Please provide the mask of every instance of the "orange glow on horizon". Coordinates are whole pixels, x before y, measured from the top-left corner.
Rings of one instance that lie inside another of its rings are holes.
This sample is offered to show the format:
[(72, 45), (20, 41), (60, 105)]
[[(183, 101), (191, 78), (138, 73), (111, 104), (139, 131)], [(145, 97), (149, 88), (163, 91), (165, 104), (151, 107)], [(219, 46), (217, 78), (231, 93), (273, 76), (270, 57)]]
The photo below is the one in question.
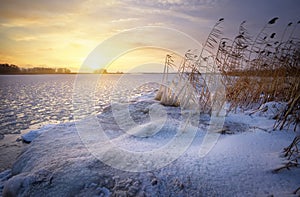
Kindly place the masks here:
[[(244, 20), (249, 21), (249, 29), (255, 33), (270, 17), (279, 16), (280, 28), (290, 22), (299, 21), (299, 2), (292, 1), (274, 2), (271, 6), (267, 3), (256, 0), (241, 2), (229, 0), (225, 3), (221, 1), (190, 1), (178, 0), (174, 1), (168, 0), (154, 2), (150, 1), (139, 1), (135, 0), (129, 1), (116, 0), (100, 1), (95, 0), (83, 1), (61, 1), (57, 0), (47, 1), (32, 1), (2, 0), (0, 8), (0, 63), (14, 64), (23, 67), (34, 67), (38, 66), (49, 67), (65, 67), (77, 72), (89, 54), (102, 42), (121, 32), (131, 29), (141, 27), (157, 26), (175, 29), (185, 33), (199, 42), (203, 43), (215, 22), (220, 17), (224, 16), (228, 33), (236, 34), (240, 22)], [(126, 55), (113, 64), (119, 64), (119, 69), (115, 70), (129, 69), (128, 65), (134, 65), (145, 62), (154, 61), (160, 63), (166, 54), (162, 52), (146, 51), (145, 54), (134, 52), (130, 55)], [(159, 32), (152, 32), (158, 42), (165, 43), (169, 50), (179, 51), (181, 55), (188, 49), (194, 49), (195, 45), (190, 46), (183, 40), (178, 40), (172, 36)], [(137, 38), (128, 38), (129, 42), (137, 44)], [(120, 43), (114, 43), (112, 48), (118, 49)], [(179, 46), (188, 47), (179, 50)], [(239, 10), (248, 10), (243, 13)]]

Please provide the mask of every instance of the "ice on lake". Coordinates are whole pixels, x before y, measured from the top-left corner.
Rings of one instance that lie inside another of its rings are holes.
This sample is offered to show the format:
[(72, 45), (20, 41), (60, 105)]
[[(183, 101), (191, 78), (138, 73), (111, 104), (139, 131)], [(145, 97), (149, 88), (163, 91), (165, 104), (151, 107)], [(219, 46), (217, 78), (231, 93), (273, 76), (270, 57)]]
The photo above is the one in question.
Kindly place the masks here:
[[(125, 101), (148, 92), (156, 90), (163, 75), (157, 74), (99, 75), (95, 75), (91, 74), (85, 75), (0, 75), (0, 135), (6, 134), (19, 133), (24, 130), (29, 129), (35, 129), (47, 124), (54, 124), (72, 121), (75, 113), (77, 119), (83, 118), (88, 115), (97, 114), (101, 112), (112, 101)], [(86, 107), (88, 104), (88, 111)]]

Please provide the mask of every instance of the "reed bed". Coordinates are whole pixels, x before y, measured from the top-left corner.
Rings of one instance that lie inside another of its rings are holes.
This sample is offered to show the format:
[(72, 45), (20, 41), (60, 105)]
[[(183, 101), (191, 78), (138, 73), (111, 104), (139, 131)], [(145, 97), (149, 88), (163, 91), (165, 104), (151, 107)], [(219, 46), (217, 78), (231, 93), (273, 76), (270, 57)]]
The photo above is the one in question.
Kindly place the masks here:
[[(166, 59), (162, 84), (155, 98), (165, 105), (181, 106), (183, 108), (188, 108), (197, 109), (205, 113), (211, 113), (213, 102), (219, 102), (222, 107), (227, 100), (230, 104), (229, 110), (243, 109), (241, 110), (249, 109), (258, 110), (261, 105), (267, 102), (274, 101), (287, 102), (287, 107), (275, 116), (276, 122), (273, 129), (280, 129), (293, 127), (295, 131), (299, 130), (300, 114), (300, 48), (299, 27), (300, 21), (295, 23), (291, 22), (287, 24), (283, 31), (282, 35), (277, 35), (273, 28), (279, 18), (275, 17), (268, 21), (256, 36), (251, 36), (247, 30), (245, 20), (240, 25), (237, 34), (233, 39), (221, 37), (222, 33), (223, 18), (219, 19), (213, 27), (201, 49), (200, 53), (189, 50), (180, 61), (182, 63), (176, 64), (174, 60), (174, 54), (167, 54)], [(287, 149), (286, 159), (295, 158), (289, 163), (298, 164), (292, 166), (299, 166), (300, 153), (299, 150), (300, 142), (298, 135)], [(226, 87), (226, 99), (220, 99), (218, 90), (215, 89), (216, 76), (221, 78), (222, 85)], [(170, 68), (177, 70), (177, 76), (168, 84), (168, 77)], [(291, 164), (287, 164), (287, 169), (290, 165)]]
[[(194, 51), (190, 50), (182, 57), (175, 56), (174, 54), (167, 54), (165, 61), (164, 75), (161, 86), (156, 97), (162, 104), (167, 105), (181, 106), (183, 108), (188, 108), (197, 105), (202, 112), (210, 112), (216, 91), (212, 92), (216, 79), (221, 74), (221, 80), (226, 89), (226, 101), (230, 101), (230, 110), (241, 109), (258, 108), (264, 103), (272, 101), (279, 101), (288, 102), (289, 108), (277, 116), (278, 120), (275, 127), (282, 129), (286, 126), (294, 125), (295, 131), (299, 122), (299, 98), (300, 86), (298, 78), (300, 75), (300, 39), (296, 35), (300, 21), (295, 24), (289, 23), (284, 30), (283, 35), (279, 36), (271, 30), (279, 18), (275, 17), (268, 22), (254, 38), (248, 32), (245, 26), (246, 22), (244, 21), (240, 24), (237, 35), (232, 39), (221, 37), (222, 31), (223, 18), (219, 19), (213, 27), (206, 40), (201, 50), (198, 54)], [(169, 69), (177, 70), (177, 76), (170, 82), (168, 81)], [(179, 59), (179, 63), (175, 63), (175, 58)]]

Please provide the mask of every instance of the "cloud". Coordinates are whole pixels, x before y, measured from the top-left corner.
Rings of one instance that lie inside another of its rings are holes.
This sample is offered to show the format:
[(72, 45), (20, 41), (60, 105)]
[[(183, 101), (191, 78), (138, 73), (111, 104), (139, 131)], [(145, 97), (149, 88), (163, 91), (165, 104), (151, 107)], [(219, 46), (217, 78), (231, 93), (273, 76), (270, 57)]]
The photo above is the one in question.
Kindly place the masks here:
[(121, 18), (119, 19), (110, 21), (113, 23), (116, 23), (129, 22), (140, 20), (137, 18)]
[[(223, 31), (234, 32), (238, 27), (239, 23), (243, 20), (248, 20), (250, 29), (260, 28), (264, 22), (275, 15), (279, 16), (282, 22), (293, 20), (299, 20), (298, 10), (300, 1), (290, 0), (283, 1), (277, 0), (271, 3), (265, 0), (261, 1), (257, 0), (250, 1), (230, 0), (160, 0), (156, 1), (148, 0), (111, 0), (107, 1), (89, 0), (85, 1), (77, 0), (61, 1), (63, 0), (28, 0), (24, 1), (20, 0), (2, 0), (0, 8), (0, 56), (1, 60), (11, 60), (17, 64), (64, 64), (80, 65), (82, 61), (98, 44), (116, 34), (128, 29), (145, 26), (159, 26), (177, 29), (188, 34), (200, 41), (204, 41), (213, 24), (221, 17), (225, 18), (226, 29)], [(166, 40), (167, 36), (156, 34), (163, 44)], [(168, 42), (176, 42), (176, 40), (168, 40)], [(174, 46), (176, 49), (181, 46)]]

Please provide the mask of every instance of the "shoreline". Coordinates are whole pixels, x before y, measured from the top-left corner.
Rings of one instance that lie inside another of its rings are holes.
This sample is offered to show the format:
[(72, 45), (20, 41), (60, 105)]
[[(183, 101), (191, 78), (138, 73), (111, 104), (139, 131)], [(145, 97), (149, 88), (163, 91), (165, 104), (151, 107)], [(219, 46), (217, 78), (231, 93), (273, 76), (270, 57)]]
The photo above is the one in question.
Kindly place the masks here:
[[(167, 121), (158, 133), (147, 133), (157, 126), (157, 119), (144, 124), (143, 121), (148, 119), (152, 104), (159, 105), (155, 100), (144, 100), (131, 103), (129, 107), (133, 119), (143, 125), (134, 127), (134, 136), (119, 128), (114, 120), (113, 109), (109, 108), (95, 117), (101, 125), (110, 142), (105, 142), (94, 124), (89, 124), (89, 120), (81, 121), (83, 130), (79, 133), (80, 124), (74, 123), (64, 123), (38, 129), (40, 135), (27, 147), (25, 152), (19, 156), (12, 169), (9, 179), (5, 181), (3, 195), (13, 194), (17, 195), (40, 196), (46, 193), (49, 196), (57, 195), (61, 196), (70, 195), (86, 196), (101, 195), (107, 196), (111, 195), (140, 196), (150, 195), (195, 196), (213, 196), (217, 195), (232, 196), (238, 195), (249, 196), (269, 196), (274, 195), (285, 196), (289, 194), (300, 184), (299, 169), (286, 170), (279, 173), (270, 172), (283, 163), (283, 159), (279, 156), (282, 149), (289, 144), (295, 134), (291, 132), (275, 131), (271, 129), (274, 122), (271, 115), (272, 111), (256, 112), (250, 115), (243, 112), (232, 113), (227, 116), (224, 126), (226, 130), (211, 151), (204, 157), (199, 157), (199, 147), (206, 133), (209, 121), (206, 116), (200, 117), (201, 121), (194, 139), (186, 151), (175, 160), (165, 166), (159, 167), (161, 161), (168, 161), (169, 154), (159, 154), (152, 160), (137, 158), (127, 160), (135, 163), (127, 164), (126, 155), (119, 155), (109, 143), (116, 144), (130, 152), (155, 150), (173, 138), (184, 139), (184, 134), (177, 130), (181, 120), (178, 108), (166, 107)], [(123, 116), (119, 116), (125, 120), (126, 116), (122, 115), (128, 108), (123, 108), (125, 104), (120, 104), (114, 108)], [(131, 167), (137, 164), (143, 169), (148, 166), (152, 170), (140, 171)], [(93, 154), (104, 153), (105, 159), (103, 160)], [(115, 167), (105, 162), (110, 160), (115, 161)], [(194, 128), (188, 127), (187, 134)], [(86, 138), (80, 134), (87, 134)], [(10, 136), (12, 140), (14, 136)]]

